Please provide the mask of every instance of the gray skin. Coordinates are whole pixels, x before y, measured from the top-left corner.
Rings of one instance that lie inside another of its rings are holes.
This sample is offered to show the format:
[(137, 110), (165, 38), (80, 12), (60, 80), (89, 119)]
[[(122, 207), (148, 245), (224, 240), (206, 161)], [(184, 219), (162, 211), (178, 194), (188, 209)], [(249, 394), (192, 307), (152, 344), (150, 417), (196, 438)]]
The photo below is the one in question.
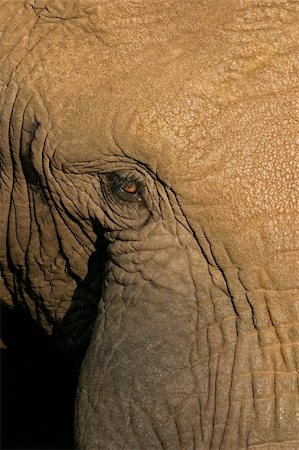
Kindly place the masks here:
[(172, 449), (299, 449), (298, 372), (299, 315), (296, 237), (299, 222), (296, 216), (295, 157), (298, 152), (296, 45), (298, 25), (297, 1), (216, 0), (135, 0), (78, 0), (1, 1), (1, 179), (3, 208), (2, 221), (2, 299), (11, 306), (24, 305), (49, 333), (53, 330), (67, 350), (83, 347), (93, 327), (93, 332), (81, 372), (76, 409), (76, 438), (79, 449)]

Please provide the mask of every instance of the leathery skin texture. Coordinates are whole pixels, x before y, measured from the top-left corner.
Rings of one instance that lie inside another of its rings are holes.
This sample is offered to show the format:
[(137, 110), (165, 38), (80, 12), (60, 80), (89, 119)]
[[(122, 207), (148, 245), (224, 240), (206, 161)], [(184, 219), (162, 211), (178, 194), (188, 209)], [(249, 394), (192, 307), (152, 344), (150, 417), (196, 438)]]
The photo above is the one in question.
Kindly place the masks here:
[(1, 2), (1, 149), (2, 225), (1, 270), (2, 300), (14, 307), (21, 305), (70, 352), (89, 346), (83, 363), (77, 397), (75, 432), (79, 449), (172, 449), (299, 449), (298, 342), (299, 331), (296, 163), (298, 152), (298, 2), (289, 0), (232, 0), (225, 1), (185, 0), (114, 0), (12, 0)]

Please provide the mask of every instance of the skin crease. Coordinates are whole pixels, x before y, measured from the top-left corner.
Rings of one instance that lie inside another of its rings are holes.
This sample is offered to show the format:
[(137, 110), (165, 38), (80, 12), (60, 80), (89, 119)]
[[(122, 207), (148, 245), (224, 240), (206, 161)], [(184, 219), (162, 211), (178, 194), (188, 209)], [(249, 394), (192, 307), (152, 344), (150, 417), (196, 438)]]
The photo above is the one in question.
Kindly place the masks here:
[(298, 229), (295, 162), (298, 150), (296, 44), (298, 21), (295, 1), (259, 1), (116, 1), (12, 0), (1, 5), (1, 140), (2, 236), (6, 236), (1, 251), (2, 286), (1, 299), (11, 305), (23, 304), (48, 332), (58, 336), (67, 351), (85, 346), (94, 329), (83, 364), (77, 397), (75, 430), (78, 448), (83, 449), (269, 449), (295, 449), (299, 448), (298, 343), (299, 314), (296, 233)]

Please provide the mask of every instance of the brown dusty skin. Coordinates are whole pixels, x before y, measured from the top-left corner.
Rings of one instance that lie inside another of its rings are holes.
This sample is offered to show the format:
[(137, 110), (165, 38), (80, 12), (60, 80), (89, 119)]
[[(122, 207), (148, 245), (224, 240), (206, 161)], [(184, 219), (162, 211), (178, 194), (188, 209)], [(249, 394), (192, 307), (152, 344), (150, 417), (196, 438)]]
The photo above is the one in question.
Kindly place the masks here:
[(1, 60), (0, 76), (2, 226), (1, 267), (2, 300), (11, 306), (22, 305), (70, 353), (81, 356), (88, 345), (78, 389), (75, 429), (79, 449), (174, 449), (299, 449), (299, 408), (298, 369), (299, 365), (298, 240), (298, 189), (296, 160), (298, 153), (298, 1), (112, 0), (12, 0), (0, 2)]

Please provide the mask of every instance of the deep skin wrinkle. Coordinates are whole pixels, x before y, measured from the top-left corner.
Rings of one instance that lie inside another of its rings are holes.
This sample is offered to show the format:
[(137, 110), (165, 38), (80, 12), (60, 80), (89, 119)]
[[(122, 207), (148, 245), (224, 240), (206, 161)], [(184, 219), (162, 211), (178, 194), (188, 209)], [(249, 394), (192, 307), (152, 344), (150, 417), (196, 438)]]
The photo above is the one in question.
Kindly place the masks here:
[(298, 448), (298, 301), (296, 237), (295, 156), (298, 149), (295, 94), (296, 14), (294, 3), (217, 2), (171, 1), (82, 1), (24, 2), (11, 0), (2, 8), (4, 18), (13, 17), (1, 39), (3, 60), (1, 102), (2, 198), (4, 207), (2, 224), (5, 241), (1, 257), (3, 300), (12, 305), (25, 305), (46, 330), (55, 335), (67, 352), (88, 348), (82, 368), (77, 401), (76, 436), (78, 449), (185, 449)]

